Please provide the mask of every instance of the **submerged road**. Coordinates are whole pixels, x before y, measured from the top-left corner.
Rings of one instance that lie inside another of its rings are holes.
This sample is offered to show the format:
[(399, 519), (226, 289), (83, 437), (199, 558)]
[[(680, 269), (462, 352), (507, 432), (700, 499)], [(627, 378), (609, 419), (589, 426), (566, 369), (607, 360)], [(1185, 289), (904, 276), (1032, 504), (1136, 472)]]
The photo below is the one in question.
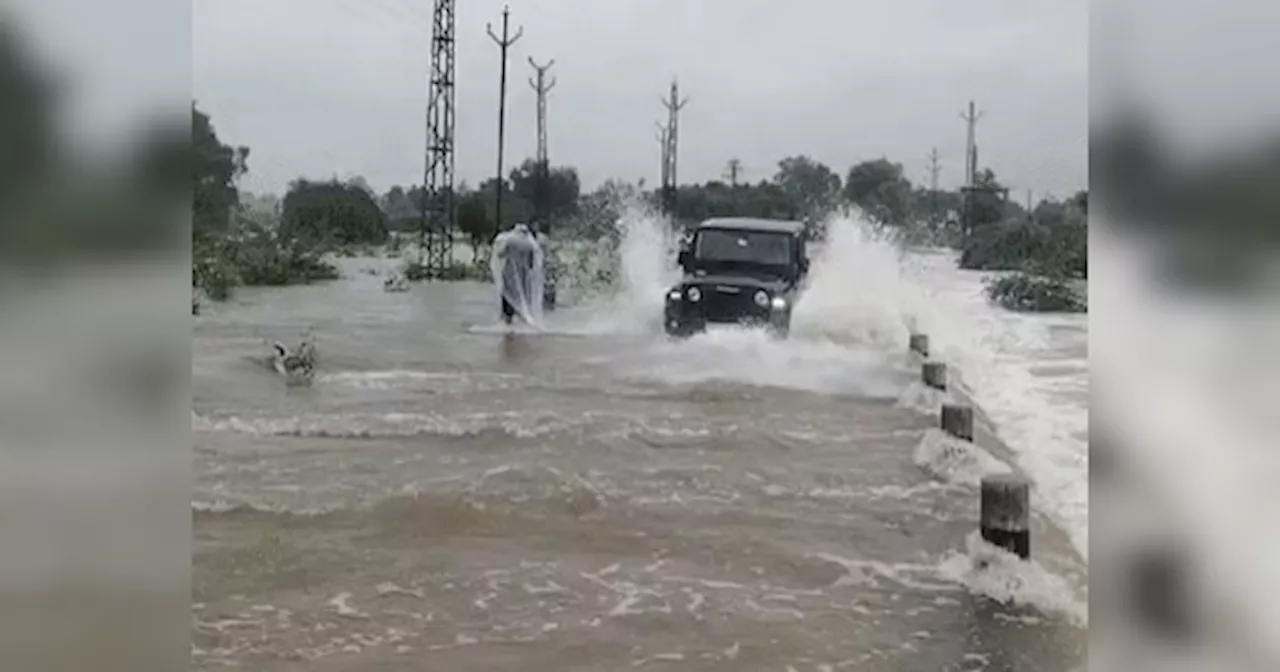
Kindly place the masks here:
[[(937, 420), (907, 404), (919, 370), (900, 352), (873, 345), (811, 339), (800, 333), (783, 343), (753, 333), (712, 333), (678, 344), (642, 327), (626, 310), (554, 314), (547, 333), (503, 333), (492, 289), (475, 283), (417, 284), (406, 294), (383, 293), (382, 278), (352, 270), (343, 281), (309, 287), (242, 291), (231, 304), (208, 307), (196, 321), (194, 347), (193, 668), (275, 670), (1066, 670), (1084, 661), (1083, 568), (1063, 543), (1040, 542), (1034, 567), (976, 566), (981, 553), (970, 549), (977, 516), (976, 490), (918, 465), (917, 450)], [(291, 389), (262, 363), (266, 338), (294, 342), (312, 328), (321, 362), (314, 386)]]

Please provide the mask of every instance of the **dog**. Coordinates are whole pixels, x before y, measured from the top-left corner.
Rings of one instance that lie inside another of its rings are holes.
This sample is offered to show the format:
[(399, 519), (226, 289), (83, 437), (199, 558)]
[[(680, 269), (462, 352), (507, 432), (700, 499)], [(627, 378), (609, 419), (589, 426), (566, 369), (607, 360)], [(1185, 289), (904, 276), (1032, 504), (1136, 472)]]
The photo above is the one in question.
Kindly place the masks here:
[(272, 343), (273, 355), (271, 359), (272, 368), (284, 377), (289, 385), (308, 385), (314, 380), (316, 359), (315, 346), (309, 338), (302, 342), (294, 352), (290, 352), (284, 344), (277, 340)]
[(408, 291), (410, 287), (408, 279), (403, 275), (399, 274), (395, 274), (388, 277), (384, 280), (384, 290), (388, 292), (403, 292)]

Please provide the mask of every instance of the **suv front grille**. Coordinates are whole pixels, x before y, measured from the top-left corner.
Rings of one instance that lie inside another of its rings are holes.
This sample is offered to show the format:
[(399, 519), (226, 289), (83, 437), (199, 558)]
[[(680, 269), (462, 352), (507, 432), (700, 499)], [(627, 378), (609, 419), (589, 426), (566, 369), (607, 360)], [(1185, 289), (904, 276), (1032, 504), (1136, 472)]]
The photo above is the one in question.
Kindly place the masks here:
[(703, 285), (699, 287), (703, 294), (702, 303), (702, 311), (707, 321), (720, 322), (735, 321), (739, 319), (753, 316), (761, 311), (754, 303), (753, 296), (758, 289), (746, 287), (734, 287), (737, 291), (728, 291), (721, 289), (716, 285)]

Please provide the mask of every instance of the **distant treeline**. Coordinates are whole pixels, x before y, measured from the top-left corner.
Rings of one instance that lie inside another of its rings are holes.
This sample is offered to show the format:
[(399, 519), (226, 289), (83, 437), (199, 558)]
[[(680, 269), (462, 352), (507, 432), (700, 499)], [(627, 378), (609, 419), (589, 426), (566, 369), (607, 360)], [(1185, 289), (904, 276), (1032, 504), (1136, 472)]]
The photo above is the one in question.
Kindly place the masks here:
[[(929, 190), (906, 179), (902, 165), (883, 158), (857, 163), (842, 175), (808, 156), (793, 156), (780, 161), (772, 178), (738, 185), (721, 181), (680, 185), (671, 204), (673, 221), (683, 223), (724, 215), (804, 220), (818, 237), (830, 215), (854, 206), (875, 226), (895, 232), (903, 242), (959, 248), (962, 267), (987, 270), (1020, 270), (1040, 276), (1069, 279), (1087, 276), (1087, 192), (1080, 192), (1063, 201), (1045, 198), (1030, 211), (1011, 199), (990, 169), (979, 172), (976, 191)], [(285, 284), (333, 277), (337, 271), (321, 258), (325, 253), (413, 240), (421, 229), (424, 192), (420, 186), (394, 186), (379, 195), (362, 179), (294, 180), (282, 198), (242, 195), (235, 182), (247, 169), (249, 149), (222, 144), (208, 117), (193, 105), (193, 141), (197, 156), (196, 173), (193, 283), (215, 297), (225, 296), (235, 284)], [(497, 232), (519, 222), (533, 222), (558, 240), (594, 239), (615, 234), (621, 206), (639, 203), (657, 210), (663, 196), (644, 184), (612, 180), (584, 194), (576, 168), (569, 166), (541, 166), (530, 158), (512, 169), (502, 184), (504, 195), (501, 226), (495, 216), (496, 179), (491, 178), (473, 188), (462, 182), (452, 195), (459, 236), (470, 242), (476, 262)], [(475, 277), (471, 272), (457, 271), (450, 277)]]

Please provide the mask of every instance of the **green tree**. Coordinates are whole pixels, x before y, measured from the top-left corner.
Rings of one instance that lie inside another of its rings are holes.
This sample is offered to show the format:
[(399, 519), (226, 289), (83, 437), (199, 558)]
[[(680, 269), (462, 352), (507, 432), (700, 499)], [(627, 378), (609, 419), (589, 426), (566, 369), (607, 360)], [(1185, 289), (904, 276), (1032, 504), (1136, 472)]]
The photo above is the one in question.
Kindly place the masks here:
[(845, 182), (844, 193), (847, 200), (861, 208), (871, 220), (879, 224), (904, 227), (911, 223), (913, 187), (910, 181), (905, 177), (902, 165), (882, 158), (860, 163), (852, 167)]
[(281, 236), (286, 240), (295, 238), (313, 245), (383, 244), (388, 238), (387, 218), (367, 189), (359, 185), (335, 180), (316, 182), (300, 179), (291, 183), (282, 203)]
[(192, 108), (192, 215), (193, 243), (198, 245), (207, 244), (232, 232), (234, 214), (239, 203), (239, 194), (236, 184), (237, 179), (247, 171), (248, 147), (230, 147), (220, 141), (208, 115), (199, 110), (193, 101)]
[(499, 231), (508, 230), (517, 223), (529, 223), (533, 215), (533, 209), (532, 202), (528, 200), (520, 193), (514, 190), (510, 181), (503, 179), (503, 186), (502, 222), (496, 222), (496, 178), (490, 178), (479, 184), (476, 191), (479, 197), (485, 205), (487, 214), (490, 221), (495, 221)]
[(228, 297), (233, 286), (240, 282), (240, 275), (233, 262), (234, 254), (232, 236), (235, 229), (234, 215), (240, 201), (236, 181), (246, 170), (249, 151), (246, 147), (232, 147), (220, 141), (208, 115), (199, 110), (193, 101), (191, 131), (192, 209), (192, 285), (202, 289), (211, 299), (222, 300)]
[[(554, 228), (554, 223), (571, 217), (576, 213), (581, 190), (580, 180), (575, 168), (560, 166), (547, 166), (545, 192), (542, 196), (545, 200), (546, 214), (549, 226)], [(539, 195), (538, 189), (540, 164), (534, 159), (526, 159), (509, 174), (511, 193), (530, 206), (530, 215), (538, 215)]]
[(478, 261), (481, 249), (496, 237), (497, 231), (484, 200), (484, 196), (481, 192), (471, 191), (463, 194), (459, 197), (457, 208), (458, 227), (466, 237), (473, 250), (473, 261)]
[(842, 186), (840, 177), (827, 166), (808, 157), (802, 155), (786, 158), (779, 162), (774, 181), (780, 188), (795, 209), (795, 216), (810, 219), (821, 218), (834, 207)]
[(397, 222), (420, 219), (420, 214), (416, 205), (407, 191), (401, 185), (394, 185), (380, 199), (381, 206), (391, 222)]

